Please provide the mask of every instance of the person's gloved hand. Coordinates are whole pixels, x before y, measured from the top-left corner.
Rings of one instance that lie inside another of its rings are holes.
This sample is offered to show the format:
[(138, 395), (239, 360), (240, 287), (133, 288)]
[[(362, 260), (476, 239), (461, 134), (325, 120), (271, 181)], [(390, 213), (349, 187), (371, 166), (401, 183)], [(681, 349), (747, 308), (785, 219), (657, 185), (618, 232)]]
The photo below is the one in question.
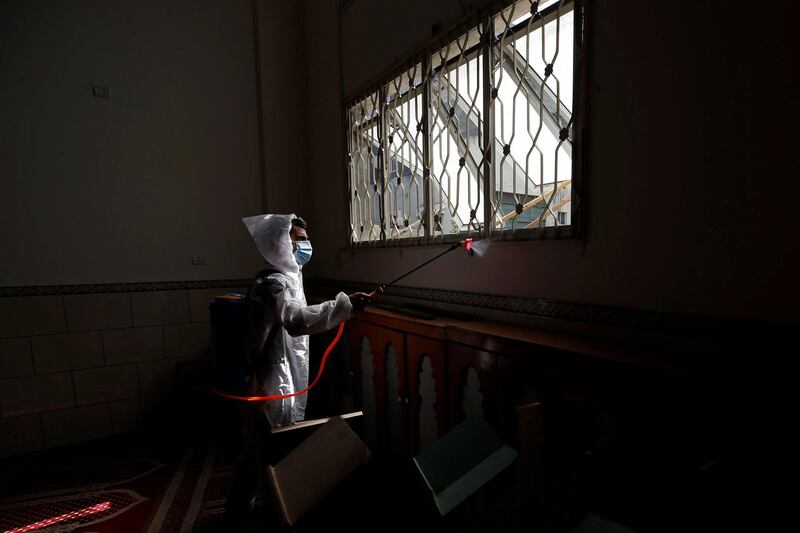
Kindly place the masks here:
[(372, 301), (372, 297), (368, 294), (361, 292), (357, 292), (349, 295), (348, 296), (352, 305), (355, 310), (361, 310)]

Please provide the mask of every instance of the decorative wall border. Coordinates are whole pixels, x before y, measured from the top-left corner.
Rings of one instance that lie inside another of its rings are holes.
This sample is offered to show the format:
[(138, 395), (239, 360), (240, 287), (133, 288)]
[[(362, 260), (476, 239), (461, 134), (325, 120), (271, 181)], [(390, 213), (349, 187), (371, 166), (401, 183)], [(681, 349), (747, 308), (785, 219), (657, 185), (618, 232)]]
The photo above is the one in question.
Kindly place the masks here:
[[(474, 307), (490, 310), (506, 311), (546, 318), (575, 322), (652, 331), (671, 334), (724, 338), (775, 339), (776, 337), (789, 338), (798, 328), (790, 324), (731, 319), (687, 314), (661, 312), (613, 306), (486, 293), (400, 286), (388, 288), (386, 295), (417, 300), (420, 305), (442, 303)], [(224, 288), (247, 288), (251, 283), (251, 279), (228, 279), (223, 280), (166, 281), (154, 282), (0, 287), (0, 297), (14, 297), (139, 292)], [(319, 278), (309, 278), (305, 281), (306, 291), (321, 294), (332, 294), (338, 291), (361, 291), (368, 292), (374, 289), (374, 284)]]
[[(790, 335), (796, 328), (789, 324), (732, 319), (686, 314), (662, 312), (614, 306), (485, 293), (399, 286), (387, 288), (386, 295), (419, 300), (420, 305), (442, 303), (476, 307), (491, 310), (515, 312), (539, 317), (606, 326), (618, 327), (672, 334), (718, 338), (744, 338), (755, 339)], [(306, 292), (317, 291), (323, 294), (341, 290), (369, 292), (375, 288), (374, 284), (326, 279), (309, 279), (305, 281)]]
[(224, 280), (172, 281), (125, 283), (95, 284), (61, 285), (28, 286), (14, 287), (0, 287), (0, 297), (14, 297), (60, 295), (111, 293), (181, 290), (244, 287), (248, 287), (253, 280), (247, 279), (230, 279)]

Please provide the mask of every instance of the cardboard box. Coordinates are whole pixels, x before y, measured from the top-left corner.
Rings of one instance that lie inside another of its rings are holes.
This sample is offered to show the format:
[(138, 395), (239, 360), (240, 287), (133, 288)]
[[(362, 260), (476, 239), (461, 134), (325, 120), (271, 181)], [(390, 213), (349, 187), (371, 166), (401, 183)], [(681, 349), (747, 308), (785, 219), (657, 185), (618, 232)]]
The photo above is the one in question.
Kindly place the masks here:
[[(370, 451), (343, 419), (337, 416), (327, 421), (275, 466), (269, 466), (268, 471), (271, 487), (284, 521), (292, 526), (360, 465), (366, 463), (370, 455)], [(302, 427), (313, 427), (312, 423)]]

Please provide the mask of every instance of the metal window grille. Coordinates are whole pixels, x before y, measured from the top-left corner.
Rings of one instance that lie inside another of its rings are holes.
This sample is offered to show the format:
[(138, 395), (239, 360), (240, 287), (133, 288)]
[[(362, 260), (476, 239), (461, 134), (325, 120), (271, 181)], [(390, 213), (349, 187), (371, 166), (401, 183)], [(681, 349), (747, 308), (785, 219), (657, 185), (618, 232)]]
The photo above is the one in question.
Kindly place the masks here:
[(425, 185), (426, 181), (425, 134), (425, 113), (423, 93), (424, 84), (428, 81), (420, 62), (388, 83), (385, 89), (384, 103), (385, 125), (385, 177), (387, 239), (394, 240), (403, 238), (420, 239), (425, 237)]
[(572, 235), (579, 206), (579, 150), (575, 104), (582, 63), (582, 9), (579, 0), (546, 1), (520, 0), (506, 3), (502, 11), (481, 17), (479, 24), (421, 55), (422, 59), (380, 84), (380, 88), (347, 106), (347, 138), (351, 244), (357, 246), (446, 242), (466, 235), (503, 238), (530, 238)]

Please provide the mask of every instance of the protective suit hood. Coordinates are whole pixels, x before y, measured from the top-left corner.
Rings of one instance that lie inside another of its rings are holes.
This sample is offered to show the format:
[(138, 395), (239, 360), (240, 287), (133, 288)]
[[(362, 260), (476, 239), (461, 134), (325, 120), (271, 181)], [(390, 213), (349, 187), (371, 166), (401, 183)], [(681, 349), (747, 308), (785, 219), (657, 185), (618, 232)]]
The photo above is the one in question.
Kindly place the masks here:
[(297, 217), (293, 214), (266, 214), (242, 218), (242, 220), (253, 238), (260, 253), (270, 266), (281, 272), (295, 274), (299, 272), (300, 268), (294, 256), (290, 234), (291, 228), (291, 221)]

